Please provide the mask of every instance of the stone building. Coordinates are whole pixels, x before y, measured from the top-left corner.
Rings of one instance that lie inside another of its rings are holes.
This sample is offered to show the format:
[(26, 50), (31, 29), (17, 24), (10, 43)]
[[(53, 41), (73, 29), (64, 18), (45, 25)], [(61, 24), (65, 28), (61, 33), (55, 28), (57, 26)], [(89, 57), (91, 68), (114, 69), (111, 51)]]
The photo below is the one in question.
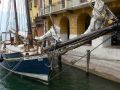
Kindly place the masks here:
[[(52, 24), (53, 23), (59, 26), (61, 29), (61, 36), (63, 40), (64, 41), (65, 41), (78, 36), (84, 33), (87, 28), (88, 28), (90, 21), (92, 12), (92, 8), (90, 7), (90, 3), (86, 0), (41, 0), (43, 1), (42, 3), (44, 4), (43, 7), (41, 7), (39, 15), (41, 16), (39, 17), (44, 17), (46, 22), (46, 29), (49, 30)], [(119, 7), (120, 9), (119, 1), (117, 0), (104, 0), (109, 7), (115, 14), (115, 15), (119, 17), (120, 13), (119, 15)], [(92, 41), (91, 45), (94, 46), (96, 46), (97, 42), (101, 42), (105, 39), (110, 36), (110, 34), (105, 36), (104, 36)], [(103, 46), (111, 46), (112, 44), (111, 40), (103, 44)], [(51, 23), (50, 14), (53, 20), (53, 22), (52, 21)]]
[[(120, 54), (119, 56), (120, 50), (120, 36), (119, 32), (115, 33), (110, 33), (106, 35), (100, 37), (92, 41), (88, 44), (84, 45), (73, 50), (68, 52), (66, 55), (63, 55), (63, 59), (65, 63), (69, 63), (69, 64), (75, 60), (76, 61), (77, 61), (73, 66), (80, 68), (85, 70), (86, 66), (86, 57), (81, 59), (79, 59), (85, 55), (86, 55), (86, 50), (91, 50), (90, 70), (90, 72), (91, 72), (98, 75), (108, 79), (120, 82), (120, 69), (119, 71), (120, 65)], [(41, 0), (43, 6), (40, 8), (39, 17), (43, 18), (45, 21), (46, 30), (49, 30), (51, 26), (53, 23), (59, 26), (60, 28), (61, 37), (63, 41), (66, 41), (75, 37), (77, 37), (84, 33), (87, 28), (88, 28), (92, 14), (92, 8), (90, 7), (90, 3), (86, 0)], [(120, 18), (120, 11), (119, 13), (120, 8), (120, 4), (119, 0), (104, 0), (106, 5), (107, 5), (114, 14), (119, 18)], [(50, 17), (50, 15), (52, 17), (52, 21)]]

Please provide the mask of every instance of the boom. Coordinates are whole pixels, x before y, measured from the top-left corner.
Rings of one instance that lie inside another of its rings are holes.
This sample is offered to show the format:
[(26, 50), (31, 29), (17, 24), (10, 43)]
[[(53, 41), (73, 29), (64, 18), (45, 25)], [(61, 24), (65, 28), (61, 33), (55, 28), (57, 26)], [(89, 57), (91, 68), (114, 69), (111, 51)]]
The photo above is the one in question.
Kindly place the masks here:
[(63, 55), (64, 54), (70, 50), (74, 49), (83, 45), (90, 41), (99, 37), (107, 34), (110, 33), (117, 31), (118, 31), (118, 28), (120, 28), (120, 23), (114, 23), (114, 24), (108, 27), (98, 30), (92, 32), (84, 35), (84, 34), (78, 37), (65, 42), (56, 44), (55, 46), (52, 46), (44, 49), (45, 52), (49, 53), (54, 51), (57, 52), (55, 51), (59, 52), (59, 55)]

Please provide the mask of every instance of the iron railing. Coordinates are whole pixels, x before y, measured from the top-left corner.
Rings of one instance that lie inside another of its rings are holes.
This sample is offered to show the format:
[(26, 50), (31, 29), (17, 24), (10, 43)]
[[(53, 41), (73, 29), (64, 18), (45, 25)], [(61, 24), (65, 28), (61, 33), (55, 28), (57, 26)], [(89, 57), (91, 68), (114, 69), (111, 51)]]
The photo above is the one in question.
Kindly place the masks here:
[[(39, 15), (41, 16), (48, 15), (50, 13), (55, 13), (63, 10), (67, 10), (68, 9), (69, 10), (70, 8), (70, 10), (75, 8), (78, 7), (82, 7), (83, 5), (83, 4), (87, 6), (88, 6), (88, 1), (86, 0), (65, 0), (64, 2), (60, 1), (51, 5), (47, 6), (43, 9), (41, 10), (40, 8), (40, 12)], [(103, 0), (106, 1), (113, 1), (111, 0)]]

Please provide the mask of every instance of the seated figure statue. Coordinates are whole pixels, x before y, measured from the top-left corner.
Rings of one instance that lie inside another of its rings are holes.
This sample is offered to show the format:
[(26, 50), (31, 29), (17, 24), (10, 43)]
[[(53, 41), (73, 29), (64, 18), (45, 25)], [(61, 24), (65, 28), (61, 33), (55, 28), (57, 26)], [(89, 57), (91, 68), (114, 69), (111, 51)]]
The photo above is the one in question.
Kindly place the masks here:
[(89, 27), (88, 28), (84, 33), (85, 34), (87, 34), (95, 30), (97, 30), (101, 28), (103, 28), (107, 21), (107, 24), (112, 24), (113, 22), (114, 17), (112, 12), (111, 12), (107, 6), (105, 6), (104, 2), (101, 0), (95, 0), (94, 2), (94, 6), (92, 6), (92, 3), (91, 6), (93, 8), (92, 15), (92, 16)]
[(36, 40), (42, 41), (48, 38), (52, 37), (55, 41), (60, 42), (62, 41), (60, 37), (60, 28), (56, 25), (52, 25), (54, 26), (51, 26), (50, 30), (42, 36), (40, 37), (35, 37)]

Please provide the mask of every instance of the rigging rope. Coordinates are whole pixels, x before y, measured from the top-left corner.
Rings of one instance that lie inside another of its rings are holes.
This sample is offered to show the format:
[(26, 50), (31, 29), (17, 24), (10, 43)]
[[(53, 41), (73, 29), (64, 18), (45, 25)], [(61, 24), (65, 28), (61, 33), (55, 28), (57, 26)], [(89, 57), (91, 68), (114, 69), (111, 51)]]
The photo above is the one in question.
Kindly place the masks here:
[(15, 70), (17, 69), (24, 59), (22, 58), (20, 58), (20, 61), (7, 73), (1, 80), (2, 83), (9, 75), (11, 75), (14, 71)]

